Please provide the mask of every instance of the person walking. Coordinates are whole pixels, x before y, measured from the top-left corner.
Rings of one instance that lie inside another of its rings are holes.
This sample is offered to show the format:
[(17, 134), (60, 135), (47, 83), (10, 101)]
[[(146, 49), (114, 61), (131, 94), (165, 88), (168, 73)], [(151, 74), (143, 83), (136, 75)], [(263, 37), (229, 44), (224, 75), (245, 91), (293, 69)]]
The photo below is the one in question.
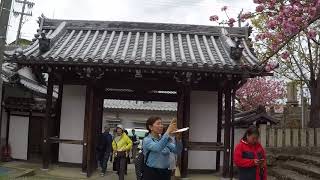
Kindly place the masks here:
[(144, 138), (143, 143), (143, 152), (146, 159), (145, 160), (146, 164), (145, 168), (143, 172), (143, 180), (170, 180), (172, 171), (170, 169), (170, 152), (177, 154), (181, 153), (182, 147), (181, 136), (176, 136), (176, 143), (170, 142), (170, 137), (174, 137), (178, 134), (173, 132), (177, 130), (176, 120), (173, 120), (164, 134), (161, 136), (163, 132), (163, 126), (162, 121), (160, 117), (150, 117), (146, 123), (146, 127), (149, 132), (148, 136)]
[(126, 170), (127, 158), (127, 152), (129, 152), (132, 146), (132, 142), (130, 138), (124, 133), (124, 129), (122, 125), (118, 125), (116, 128), (116, 135), (112, 143), (113, 151), (114, 155), (114, 159), (116, 167), (117, 173), (119, 177), (119, 180), (124, 180), (125, 170)]
[(259, 142), (259, 132), (257, 128), (255, 127), (251, 127), (246, 130), (246, 131), (243, 137), (240, 141), (238, 145), (236, 146), (234, 154), (234, 161), (235, 165), (239, 168), (239, 180), (266, 180), (267, 178), (266, 159), (265, 151), (261, 144)]
[(132, 149), (131, 154), (132, 152), (132, 157), (130, 157), (134, 160), (136, 158), (137, 154), (137, 149), (139, 144), (139, 140), (135, 132), (135, 129), (132, 129), (132, 134), (131, 139), (133, 143)]
[(97, 150), (97, 156), (98, 162), (101, 168), (101, 176), (105, 176), (106, 171), (108, 162), (109, 159), (112, 151), (112, 137), (110, 133), (110, 128), (107, 126), (104, 127), (104, 132), (99, 135)]

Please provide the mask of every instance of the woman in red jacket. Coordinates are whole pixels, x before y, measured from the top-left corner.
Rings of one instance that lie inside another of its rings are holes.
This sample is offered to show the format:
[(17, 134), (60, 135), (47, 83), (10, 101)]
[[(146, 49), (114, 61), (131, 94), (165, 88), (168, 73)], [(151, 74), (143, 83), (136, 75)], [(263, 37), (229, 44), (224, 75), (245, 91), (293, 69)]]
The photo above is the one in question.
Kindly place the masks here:
[(236, 146), (234, 154), (234, 162), (237, 167), (238, 167), (239, 171), (239, 180), (266, 180), (267, 178), (266, 165), (266, 158), (265, 151), (259, 142), (259, 133), (258, 129), (254, 127), (250, 127), (246, 132), (238, 145)]

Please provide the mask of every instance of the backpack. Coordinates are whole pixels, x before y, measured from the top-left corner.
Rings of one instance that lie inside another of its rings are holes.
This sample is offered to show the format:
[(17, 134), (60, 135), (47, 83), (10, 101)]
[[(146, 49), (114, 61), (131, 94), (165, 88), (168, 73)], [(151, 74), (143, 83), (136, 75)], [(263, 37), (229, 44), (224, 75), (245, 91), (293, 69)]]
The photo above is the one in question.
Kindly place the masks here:
[(137, 179), (138, 180), (142, 180), (143, 176), (143, 174), (146, 164), (147, 161), (150, 153), (150, 151), (147, 152), (146, 157), (144, 156), (143, 151), (142, 149), (141, 152), (139, 152), (136, 158), (134, 164), (135, 162), (135, 168)]
[[(138, 154), (134, 162), (135, 166), (136, 176), (137, 176), (137, 180), (142, 180), (143, 178), (144, 169), (145, 169), (148, 158), (151, 151), (148, 151), (146, 155), (145, 157), (143, 153), (143, 148)], [(153, 141), (155, 140), (153, 139), (152, 139)]]

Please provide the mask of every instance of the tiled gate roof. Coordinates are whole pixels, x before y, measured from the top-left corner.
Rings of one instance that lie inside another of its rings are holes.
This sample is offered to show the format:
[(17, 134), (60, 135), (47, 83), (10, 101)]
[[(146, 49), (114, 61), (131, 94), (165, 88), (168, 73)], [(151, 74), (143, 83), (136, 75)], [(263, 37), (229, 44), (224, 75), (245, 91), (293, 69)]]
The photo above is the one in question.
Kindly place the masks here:
[[(44, 52), (39, 51), (39, 41), (41, 46), (42, 42), (41, 37), (37, 40), (29, 47), (23, 50), (17, 51), (7, 52), (11, 60), (16, 62), (27, 61), (33, 61), (36, 63), (60, 63), (110, 65), (123, 65), (155, 67), (159, 66), (164, 67), (169, 67), (175, 69), (206, 69), (210, 71), (218, 71), (225, 70), (243, 72), (257, 71), (261, 70), (257, 59), (251, 50), (246, 41), (248, 34), (248, 28), (225, 28), (210, 26), (187, 25), (177, 24), (146, 23), (126, 22), (92, 21), (59, 20), (49, 19), (43, 19), (42, 24), (42, 30), (46, 32), (46, 38), (50, 39), (50, 47)], [(237, 56), (237, 52), (240, 52), (240, 56)]]

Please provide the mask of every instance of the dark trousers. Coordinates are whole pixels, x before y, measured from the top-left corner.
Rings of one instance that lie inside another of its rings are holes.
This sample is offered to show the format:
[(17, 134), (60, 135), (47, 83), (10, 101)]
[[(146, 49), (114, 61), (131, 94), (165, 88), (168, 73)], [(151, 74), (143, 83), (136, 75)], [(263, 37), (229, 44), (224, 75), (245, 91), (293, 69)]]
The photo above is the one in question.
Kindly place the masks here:
[(119, 180), (124, 180), (124, 177), (126, 172), (127, 160), (126, 156), (123, 156), (119, 157), (120, 164), (118, 172)]
[(110, 154), (112, 153), (108, 152), (105, 152), (107, 153), (103, 153), (105, 154), (100, 156), (102, 157), (99, 158), (99, 164), (102, 170), (101, 172), (104, 173), (106, 173), (107, 166), (109, 158), (110, 158)]
[(163, 169), (152, 168), (147, 166), (146, 166), (143, 173), (143, 180), (171, 180), (171, 170)]

